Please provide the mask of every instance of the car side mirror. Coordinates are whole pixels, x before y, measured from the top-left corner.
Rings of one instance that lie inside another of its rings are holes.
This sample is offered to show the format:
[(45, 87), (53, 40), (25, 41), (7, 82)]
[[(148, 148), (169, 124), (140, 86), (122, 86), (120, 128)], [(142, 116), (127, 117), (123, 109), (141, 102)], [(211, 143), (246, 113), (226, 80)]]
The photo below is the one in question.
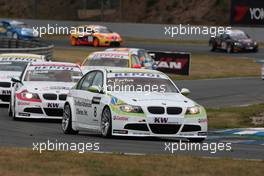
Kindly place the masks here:
[(103, 89), (98, 86), (90, 86), (88, 89), (88, 91), (95, 93), (99, 93), (102, 94), (105, 92), (102, 90)]
[(23, 84), (21, 80), (17, 78), (13, 78), (15, 77), (11, 78), (11, 81), (15, 83), (18, 83)]
[(181, 94), (185, 96), (189, 95), (191, 93), (189, 89), (185, 88), (182, 88), (181, 90)]

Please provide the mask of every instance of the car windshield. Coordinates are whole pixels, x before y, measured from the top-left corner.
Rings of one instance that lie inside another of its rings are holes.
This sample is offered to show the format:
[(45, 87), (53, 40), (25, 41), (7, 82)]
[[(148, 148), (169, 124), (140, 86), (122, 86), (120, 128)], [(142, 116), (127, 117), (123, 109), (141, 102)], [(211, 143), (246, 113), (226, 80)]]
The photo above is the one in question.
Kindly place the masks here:
[(28, 63), (29, 62), (22, 62), (6, 61), (0, 61), (0, 71), (17, 71), (22, 72)]
[(77, 82), (82, 75), (81, 72), (76, 71), (62, 70), (28, 70), (26, 73), (24, 80), (25, 81), (42, 81), (59, 82)]
[(85, 66), (101, 66), (118, 67), (128, 67), (129, 63), (128, 65), (128, 59), (112, 58), (90, 58), (82, 65)]
[(24, 23), (11, 23), (11, 26), (19, 28), (30, 28), (30, 26)]
[(171, 93), (179, 93), (177, 88), (174, 86), (170, 80), (166, 78), (162, 75), (157, 74), (139, 73), (108, 73), (107, 82), (107, 89), (108, 91), (119, 92), (150, 92)]
[(98, 33), (112, 33), (112, 31), (105, 27), (97, 27), (99, 28), (95, 28), (95, 32)]
[(238, 33), (234, 33), (230, 34), (231, 38), (235, 40), (239, 40), (248, 39), (249, 38), (244, 32), (240, 32)]

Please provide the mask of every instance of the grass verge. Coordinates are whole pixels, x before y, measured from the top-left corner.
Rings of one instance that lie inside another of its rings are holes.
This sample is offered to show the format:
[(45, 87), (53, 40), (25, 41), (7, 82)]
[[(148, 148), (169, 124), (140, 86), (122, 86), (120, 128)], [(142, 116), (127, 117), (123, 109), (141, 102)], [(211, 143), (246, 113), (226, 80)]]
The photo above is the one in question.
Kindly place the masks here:
[[(169, 75), (172, 79), (201, 79), (216, 78), (239, 77), (260, 76), (261, 65), (256, 63), (252, 59), (235, 58), (231, 56), (212, 56), (197, 54), (193, 54), (192, 57), (190, 74), (189, 76)], [(93, 48), (90, 50), (78, 48), (54, 48), (54, 56), (56, 61), (81, 62), (90, 54), (90, 52), (98, 50), (104, 48), (98, 48), (100, 49)]]
[(118, 154), (100, 154), (90, 153), (80, 154), (72, 152), (45, 152), (41, 154), (35, 151), (31, 151), (30, 149), (20, 149), (14, 148), (12, 149), (0, 148), (0, 175), (18, 175), (22, 176), (37, 175), (78, 175), (113, 176), (144, 176), (148, 175), (157, 176), (183, 175), (194, 176), (211, 176), (234, 175), (245, 176), (252, 175), (257, 176), (263, 174), (263, 161), (251, 161), (227, 159), (220, 159), (202, 158), (187, 156), (181, 156), (175, 155), (171, 156), (165, 155), (130, 156)]
[(255, 105), (251, 105), (243, 107), (232, 107), (217, 109), (207, 109), (208, 120), (209, 128), (214, 129), (239, 128), (247, 128), (252, 127), (250, 128), (257, 127), (263, 127), (263, 125), (254, 125), (252, 122), (251, 117), (256, 117), (262, 115), (260, 114), (264, 112), (264, 104), (259, 104)]

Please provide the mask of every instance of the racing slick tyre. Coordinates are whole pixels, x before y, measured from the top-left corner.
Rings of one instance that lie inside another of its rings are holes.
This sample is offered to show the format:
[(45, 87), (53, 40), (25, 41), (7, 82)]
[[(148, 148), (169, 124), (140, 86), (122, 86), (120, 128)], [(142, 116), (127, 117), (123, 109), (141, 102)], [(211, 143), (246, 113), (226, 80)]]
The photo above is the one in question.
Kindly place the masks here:
[(199, 143), (204, 141), (206, 139), (204, 138), (187, 138), (189, 142)]
[(78, 40), (76, 38), (72, 37), (71, 37), (70, 41), (72, 46), (77, 46), (78, 44)]
[(111, 137), (112, 133), (112, 121), (111, 112), (109, 108), (107, 107), (105, 107), (102, 113), (101, 120), (101, 125), (100, 123), (101, 129), (101, 135), (104, 137)]
[(62, 129), (65, 135), (66, 134), (78, 134), (79, 131), (77, 131), (73, 129), (72, 128), (72, 118), (71, 109), (69, 104), (66, 104), (64, 108), (64, 110), (62, 120)]
[(226, 53), (233, 53), (233, 48), (231, 44), (227, 45), (226, 51), (228, 52)]
[(99, 45), (99, 40), (96, 38), (94, 38), (93, 41), (93, 45), (94, 47), (98, 47)]

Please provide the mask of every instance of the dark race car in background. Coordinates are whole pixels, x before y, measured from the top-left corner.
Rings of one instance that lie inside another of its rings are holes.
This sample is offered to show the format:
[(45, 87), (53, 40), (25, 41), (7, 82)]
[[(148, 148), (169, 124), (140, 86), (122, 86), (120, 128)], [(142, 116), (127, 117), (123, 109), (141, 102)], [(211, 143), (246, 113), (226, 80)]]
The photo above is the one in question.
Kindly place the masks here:
[(217, 49), (226, 51), (228, 53), (243, 51), (248, 51), (257, 52), (258, 50), (258, 43), (249, 37), (244, 31), (238, 30), (230, 30), (223, 34), (219, 35), (215, 37), (211, 37), (209, 41), (209, 46), (211, 47), (211, 51), (216, 51)]

